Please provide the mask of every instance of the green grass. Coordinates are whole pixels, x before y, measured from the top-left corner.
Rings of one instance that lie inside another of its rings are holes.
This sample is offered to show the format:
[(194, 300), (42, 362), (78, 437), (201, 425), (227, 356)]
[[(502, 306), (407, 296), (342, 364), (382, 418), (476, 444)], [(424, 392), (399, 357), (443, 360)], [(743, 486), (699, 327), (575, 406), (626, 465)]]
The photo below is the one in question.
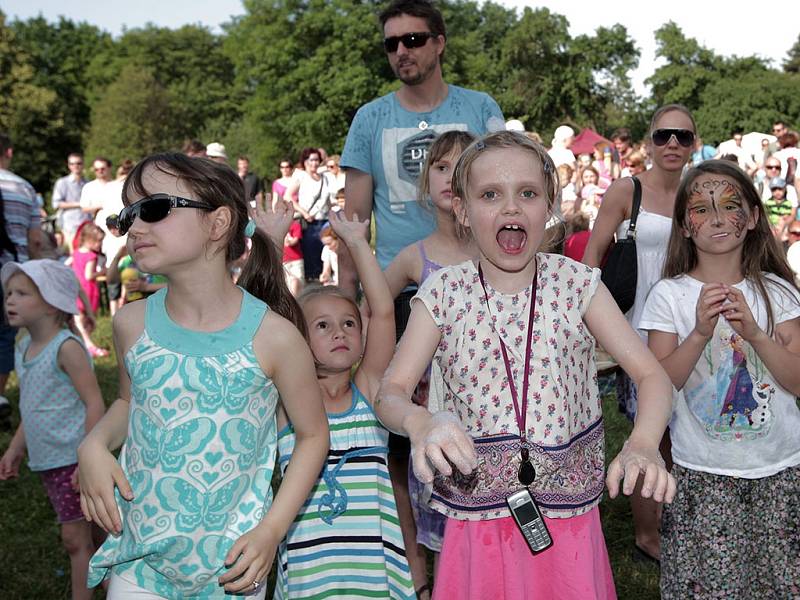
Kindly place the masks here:
[[(61, 544), (58, 525), (38, 477), (23, 466), (19, 479), (0, 483), (0, 597), (4, 600), (42, 599), (57, 600), (69, 598), (69, 563)], [(655, 566), (632, 562), (631, 555), (633, 544), (633, 531), (629, 501), (620, 497), (610, 501), (606, 496), (601, 505), (602, 521), (618, 593), (620, 599), (650, 600), (659, 598), (658, 585), (658, 571)], [(606, 431), (607, 457), (614, 457), (631, 428), (618, 412), (613, 394), (604, 399)], [(113, 354), (108, 358), (95, 360), (95, 368), (107, 405), (115, 399), (117, 387), (117, 371)], [(94, 338), (96, 343), (107, 348), (111, 347), (110, 321), (107, 317), (100, 319)], [(18, 391), (13, 375), (6, 392), (15, 409), (18, 405)], [(0, 451), (4, 451), (11, 437), (11, 433), (0, 432)], [(18, 411), (15, 410), (14, 427), (18, 424)], [(103, 598), (102, 592), (96, 591), (95, 599)]]

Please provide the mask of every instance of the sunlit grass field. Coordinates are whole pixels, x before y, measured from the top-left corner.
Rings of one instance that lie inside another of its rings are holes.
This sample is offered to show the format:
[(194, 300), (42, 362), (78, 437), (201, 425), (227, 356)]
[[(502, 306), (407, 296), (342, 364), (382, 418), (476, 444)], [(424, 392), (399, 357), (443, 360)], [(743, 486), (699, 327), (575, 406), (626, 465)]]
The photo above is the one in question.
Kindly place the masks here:
[[(61, 545), (58, 526), (39, 478), (22, 466), (20, 479), (0, 483), (0, 600), (60, 600), (70, 598), (69, 561)], [(659, 598), (657, 566), (644, 564), (632, 561), (633, 532), (629, 502), (625, 499), (609, 500), (606, 496), (601, 505), (602, 520), (618, 593), (620, 599), (650, 600)], [(607, 453), (609, 459), (618, 451), (630, 429), (629, 424), (617, 411), (612, 384), (610, 393), (604, 399)], [(106, 402), (110, 404), (116, 396), (117, 372), (114, 353), (108, 358), (96, 359), (95, 368)], [(112, 347), (110, 321), (107, 317), (100, 319), (94, 337), (97, 344), (107, 348)], [(18, 392), (13, 375), (6, 394), (15, 408), (13, 422), (14, 428), (18, 423)], [(13, 432), (0, 432), (0, 451), (4, 451)], [(95, 599), (103, 598), (102, 591), (95, 591)]]

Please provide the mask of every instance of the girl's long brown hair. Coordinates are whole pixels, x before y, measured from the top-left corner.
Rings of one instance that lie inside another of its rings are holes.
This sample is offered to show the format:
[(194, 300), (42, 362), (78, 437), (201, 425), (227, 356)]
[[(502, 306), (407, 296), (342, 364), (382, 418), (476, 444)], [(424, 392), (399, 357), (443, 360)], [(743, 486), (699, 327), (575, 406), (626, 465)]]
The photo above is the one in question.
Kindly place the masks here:
[[(784, 253), (772, 233), (758, 193), (750, 179), (736, 164), (722, 160), (708, 160), (693, 168), (685, 175), (678, 189), (674, 209), (674, 215), (663, 274), (664, 278), (674, 278), (689, 273), (697, 266), (698, 258), (694, 242), (685, 236), (687, 208), (695, 180), (704, 173), (726, 177), (731, 180), (746, 203), (750, 212), (755, 215), (755, 229), (746, 230), (742, 256), (742, 271), (744, 278), (754, 283), (765, 304), (767, 311), (767, 332), (771, 337), (774, 327), (774, 315), (767, 291), (768, 284), (777, 288), (789, 298), (794, 298), (789, 289), (798, 290), (794, 280), (794, 274), (787, 261)], [(764, 272), (774, 274), (786, 283), (777, 283), (764, 277)]]
[[(132, 195), (147, 196), (155, 190), (147, 190), (143, 182), (143, 174), (146, 168), (151, 167), (180, 179), (188, 185), (197, 200), (207, 203), (214, 209), (225, 206), (231, 210), (231, 224), (225, 260), (230, 264), (241, 256), (246, 250), (245, 228), (250, 218), (242, 180), (230, 167), (204, 158), (193, 158), (179, 153), (164, 153), (149, 156), (137, 164), (125, 180), (122, 195), (126, 203)], [(306, 332), (305, 321), (299, 306), (286, 285), (281, 257), (278, 248), (257, 229), (252, 238), (252, 248), (239, 278), (238, 284), (296, 326), (305, 337)]]

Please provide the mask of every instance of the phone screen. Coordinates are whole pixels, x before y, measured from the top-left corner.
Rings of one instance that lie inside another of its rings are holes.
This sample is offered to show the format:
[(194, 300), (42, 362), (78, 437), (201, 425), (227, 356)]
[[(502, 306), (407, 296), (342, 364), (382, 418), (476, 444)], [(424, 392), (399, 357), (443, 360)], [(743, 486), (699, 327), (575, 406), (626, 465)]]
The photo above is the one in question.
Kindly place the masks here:
[(537, 518), (537, 514), (535, 508), (530, 502), (526, 502), (522, 504), (515, 507), (515, 511), (518, 517), (522, 523), (529, 523)]

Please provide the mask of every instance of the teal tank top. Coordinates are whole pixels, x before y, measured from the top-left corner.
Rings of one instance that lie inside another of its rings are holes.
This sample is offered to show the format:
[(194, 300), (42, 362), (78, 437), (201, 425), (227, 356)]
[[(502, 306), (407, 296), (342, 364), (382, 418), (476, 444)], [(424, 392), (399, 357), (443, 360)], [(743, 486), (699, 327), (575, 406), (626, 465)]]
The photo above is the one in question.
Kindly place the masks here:
[(277, 438), (276, 422), (277, 390), (261, 369), (251, 343), (268, 309), (264, 303), (244, 291), (239, 317), (229, 328), (214, 332), (196, 332), (181, 327), (171, 320), (165, 308), (166, 288), (147, 298), (144, 332), (123, 358), (131, 383), (128, 437), (120, 453), (120, 463), (133, 489), (134, 500), (129, 503), (116, 494), (124, 524), (121, 537), (109, 536), (90, 562), (89, 587), (97, 586), (112, 568), (117, 575), (145, 589), (168, 598), (228, 598), (216, 579), (225, 571), (224, 559), (234, 541), (257, 525), (272, 503), (271, 480), (275, 462)]

